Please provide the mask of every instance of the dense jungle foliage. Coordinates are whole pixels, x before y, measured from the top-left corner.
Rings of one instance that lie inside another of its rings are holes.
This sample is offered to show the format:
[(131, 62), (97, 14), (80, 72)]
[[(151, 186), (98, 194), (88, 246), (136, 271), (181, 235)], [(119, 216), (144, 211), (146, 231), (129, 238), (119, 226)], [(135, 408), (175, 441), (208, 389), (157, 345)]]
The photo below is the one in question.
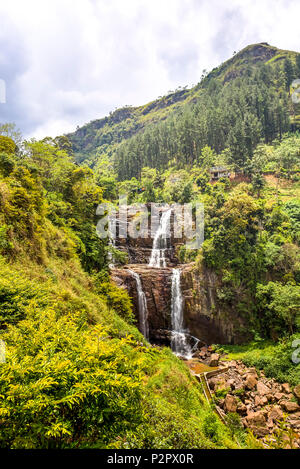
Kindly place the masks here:
[[(97, 185), (93, 172), (89, 168), (78, 167), (64, 147), (68, 142), (64, 139), (24, 142), (19, 148), (8, 136), (0, 136), (0, 336), (6, 347), (6, 361), (0, 364), (0, 448), (127, 448), (238, 447), (243, 441), (232, 441), (231, 434), (217, 418), (206, 402), (200, 386), (181, 362), (167, 349), (161, 350), (148, 344), (136, 328), (130, 299), (126, 293), (110, 283), (107, 271), (107, 243), (96, 236), (96, 209), (104, 191)], [(9, 133), (16, 136), (12, 125)]]

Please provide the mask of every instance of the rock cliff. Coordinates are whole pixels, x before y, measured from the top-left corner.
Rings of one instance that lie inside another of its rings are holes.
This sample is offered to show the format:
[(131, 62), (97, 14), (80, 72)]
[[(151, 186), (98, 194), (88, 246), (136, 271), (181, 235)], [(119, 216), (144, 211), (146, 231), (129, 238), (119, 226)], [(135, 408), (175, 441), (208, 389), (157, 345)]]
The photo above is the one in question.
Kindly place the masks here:
[[(122, 268), (118, 267), (111, 269), (111, 278), (118, 285), (127, 289), (133, 300), (133, 304), (136, 317), (139, 321), (139, 305), (136, 281), (130, 270), (139, 275), (143, 291), (146, 297), (149, 332), (149, 340), (156, 343), (169, 345), (171, 334), (171, 278), (174, 267), (181, 269), (181, 293), (183, 297), (183, 323), (184, 331), (206, 344), (232, 344), (241, 343), (250, 338), (247, 326), (247, 318), (243, 317), (233, 308), (228, 309), (218, 297), (218, 291), (221, 286), (221, 281), (214, 272), (198, 266), (194, 263), (179, 265), (176, 255), (179, 246), (183, 244), (184, 240), (172, 237), (174, 220), (173, 213), (170, 217), (170, 237), (165, 242), (163, 251), (167, 267), (156, 268), (148, 266), (153, 246), (153, 233), (151, 237), (149, 215), (151, 206), (147, 206), (148, 213), (136, 212), (130, 207), (127, 216), (127, 238), (118, 236), (123, 222), (117, 219), (117, 236), (115, 247), (127, 253), (130, 263)], [(143, 236), (131, 236), (132, 225), (136, 229), (143, 229)], [(162, 219), (157, 220), (159, 225)]]
[(221, 282), (215, 273), (204, 268), (198, 270), (193, 262), (192, 264), (182, 266), (182, 292), (185, 300), (184, 315), (187, 327), (192, 335), (199, 338), (207, 344), (211, 344), (215, 343), (222, 344), (233, 344), (245, 342), (249, 337), (249, 332), (247, 329), (247, 318), (244, 318), (233, 309), (228, 310), (218, 298), (217, 292)]

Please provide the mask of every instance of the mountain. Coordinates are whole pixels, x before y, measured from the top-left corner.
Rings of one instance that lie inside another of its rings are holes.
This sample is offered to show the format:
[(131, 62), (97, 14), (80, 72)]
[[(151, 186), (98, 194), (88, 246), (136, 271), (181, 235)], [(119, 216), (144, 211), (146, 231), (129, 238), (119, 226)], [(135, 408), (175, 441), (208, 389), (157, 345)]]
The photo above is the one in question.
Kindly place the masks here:
[[(201, 76), (201, 81), (194, 87), (190, 89), (184, 88), (179, 88), (174, 92), (159, 98), (147, 104), (137, 107), (127, 106), (116, 110), (106, 117), (94, 120), (78, 129), (73, 133), (67, 135), (72, 144), (73, 149), (77, 162), (87, 161), (92, 167), (95, 162), (96, 153), (112, 155), (121, 142), (128, 140), (132, 136), (139, 134), (150, 125), (164, 121), (168, 116), (180, 114), (185, 107), (198, 102), (214, 80), (224, 86), (234, 81), (239, 77), (247, 75), (251, 71), (260, 69), (263, 65), (267, 65), (272, 70), (283, 70), (286, 59), (290, 60), (295, 67), (293, 76), (297, 77), (296, 66), (296, 58), (300, 54), (292, 51), (281, 50), (266, 43), (261, 43), (248, 46), (205, 76)], [(280, 90), (280, 85), (276, 84), (277, 91)]]

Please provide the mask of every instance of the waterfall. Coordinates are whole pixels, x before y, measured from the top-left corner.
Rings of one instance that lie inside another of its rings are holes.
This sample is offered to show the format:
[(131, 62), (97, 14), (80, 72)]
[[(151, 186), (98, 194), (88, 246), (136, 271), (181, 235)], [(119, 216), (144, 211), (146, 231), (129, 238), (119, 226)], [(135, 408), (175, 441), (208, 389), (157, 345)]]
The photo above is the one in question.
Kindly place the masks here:
[[(115, 220), (110, 217), (109, 216), (108, 223), (108, 229), (109, 245), (111, 248), (115, 248), (115, 236), (116, 224)], [(113, 249), (108, 251), (108, 254), (109, 268), (113, 269), (115, 265), (115, 261), (113, 253)]]
[(170, 222), (172, 211), (172, 209), (169, 209), (162, 214), (159, 226), (154, 238), (150, 261), (148, 266), (157, 268), (166, 267), (166, 262), (165, 253), (168, 248), (168, 241), (170, 230)]
[(181, 273), (180, 269), (173, 269), (172, 277), (171, 292), (171, 325), (172, 327), (171, 344), (172, 351), (178, 356), (188, 359), (191, 359), (194, 350), (189, 343), (188, 339), (188, 335), (184, 329), (183, 324), (183, 298), (181, 290)]
[(139, 275), (135, 272), (129, 269), (129, 271), (134, 279), (135, 279), (136, 283), (138, 298), (139, 321), (140, 331), (144, 336), (147, 340), (149, 337), (148, 313), (147, 305), (147, 302), (145, 294), (143, 290), (141, 280)]

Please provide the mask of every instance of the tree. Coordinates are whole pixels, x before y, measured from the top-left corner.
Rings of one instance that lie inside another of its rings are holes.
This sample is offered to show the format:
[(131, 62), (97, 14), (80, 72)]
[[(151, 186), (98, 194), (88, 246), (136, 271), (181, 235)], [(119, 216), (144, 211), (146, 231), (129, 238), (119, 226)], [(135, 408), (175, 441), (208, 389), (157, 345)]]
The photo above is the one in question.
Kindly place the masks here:
[(10, 138), (15, 142), (16, 146), (20, 147), (22, 143), (22, 135), (19, 129), (18, 130), (15, 123), (3, 123), (5, 124), (0, 124), (0, 135), (5, 136)]
[(282, 141), (280, 145), (276, 150), (274, 156), (276, 163), (277, 161), (278, 169), (282, 168), (286, 169), (289, 173), (295, 167), (299, 167), (300, 163), (300, 140), (298, 136), (294, 134), (294, 136), (286, 138)]
[(106, 155), (99, 155), (98, 158), (97, 164), (95, 168), (96, 182), (101, 187), (103, 191), (103, 195), (104, 199), (109, 200), (115, 200), (117, 197), (117, 176), (114, 170), (113, 164), (110, 158)]
[(71, 230), (71, 234), (75, 238), (77, 251), (80, 256), (83, 266), (87, 271), (100, 270), (106, 265), (106, 255), (105, 246), (108, 240), (99, 240), (95, 228), (97, 223), (96, 210), (98, 205), (103, 202), (103, 191), (96, 183), (93, 171), (87, 167), (78, 167), (64, 150), (59, 149), (52, 138), (45, 141), (33, 141), (26, 144), (28, 156), (26, 161), (31, 164), (31, 169), (37, 173), (44, 188), (47, 192), (47, 199), (49, 206), (49, 219), (56, 225), (65, 229)]
[(286, 58), (284, 62), (285, 81), (287, 91), (290, 91), (290, 87), (293, 80), (295, 76), (295, 73), (293, 64), (289, 58)]
[(55, 143), (59, 149), (64, 151), (71, 157), (73, 157), (73, 152), (72, 145), (68, 137), (64, 136), (59, 136), (54, 139), (54, 141)]
[(257, 172), (255, 172), (252, 176), (251, 180), (254, 192), (257, 194), (257, 197), (260, 197), (261, 190), (264, 188), (265, 184), (265, 180), (261, 173)]
[(188, 203), (191, 201), (193, 194), (193, 186), (192, 181), (188, 172), (184, 170), (172, 172), (167, 176), (164, 186), (164, 190), (163, 192), (165, 200), (170, 203), (172, 202), (179, 203)]
[(202, 149), (202, 150), (200, 155), (198, 159), (198, 165), (205, 169), (209, 168), (215, 164), (217, 158), (217, 154), (216, 153), (212, 148), (207, 145)]
[(265, 330), (269, 336), (273, 334), (273, 338), (285, 332), (293, 335), (297, 322), (299, 321), (300, 303), (300, 286), (289, 284), (283, 285), (277, 282), (270, 282), (266, 285), (258, 284), (256, 297), (259, 303), (260, 312), (265, 316), (263, 322)]
[(16, 145), (14, 141), (9, 137), (0, 135), (0, 152), (6, 153), (7, 155), (14, 154), (16, 150)]
[(156, 200), (156, 196), (154, 186), (155, 181), (157, 176), (157, 171), (153, 168), (145, 167), (142, 169), (141, 176), (141, 184), (143, 192), (143, 194), (142, 198), (144, 202), (155, 202)]

